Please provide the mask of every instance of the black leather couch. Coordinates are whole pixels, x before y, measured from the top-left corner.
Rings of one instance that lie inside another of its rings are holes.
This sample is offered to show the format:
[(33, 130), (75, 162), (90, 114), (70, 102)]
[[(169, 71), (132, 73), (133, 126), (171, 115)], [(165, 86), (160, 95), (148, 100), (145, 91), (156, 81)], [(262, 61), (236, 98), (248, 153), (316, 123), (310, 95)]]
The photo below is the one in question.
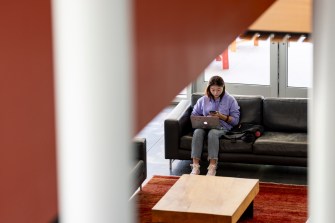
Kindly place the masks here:
[[(255, 164), (265, 164), (295, 166), (307, 166), (307, 105), (308, 99), (304, 98), (265, 98), (261, 96), (248, 96), (234, 95), (240, 107), (240, 123), (250, 123), (264, 126), (264, 132), (262, 136), (257, 138), (255, 142), (247, 143), (240, 141), (233, 143), (228, 139), (220, 138), (219, 162), (229, 162)], [(204, 93), (196, 93), (191, 96), (191, 101), (187, 100), (181, 101), (174, 109), (164, 123), (165, 145), (165, 158), (170, 160), (170, 170), (172, 166), (173, 159), (186, 160), (191, 159), (191, 146), (193, 131), (191, 124), (190, 117), (191, 112), (196, 102)], [(207, 147), (205, 142), (202, 159), (207, 161)]]
[(138, 188), (141, 188), (141, 186), (144, 181), (147, 177), (147, 169), (146, 148), (146, 139), (144, 138), (135, 138), (133, 141), (134, 151), (133, 156), (134, 154), (133, 164), (134, 162), (133, 168), (132, 168), (130, 173), (131, 175), (131, 179), (133, 179), (133, 183), (131, 186), (131, 193), (135, 192)]

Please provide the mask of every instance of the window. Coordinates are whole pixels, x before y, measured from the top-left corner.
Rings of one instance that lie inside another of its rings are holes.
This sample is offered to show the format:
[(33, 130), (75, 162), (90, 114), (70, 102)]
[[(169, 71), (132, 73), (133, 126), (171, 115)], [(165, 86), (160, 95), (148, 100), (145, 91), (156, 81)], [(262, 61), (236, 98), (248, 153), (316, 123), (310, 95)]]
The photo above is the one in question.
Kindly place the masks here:
[(313, 47), (312, 43), (304, 42), (289, 42), (288, 49), (288, 77), (287, 86), (292, 87), (303, 87), (312, 88), (312, 82), (313, 60)]
[(267, 40), (244, 40), (239, 38), (230, 45), (228, 50), (220, 55), (213, 61), (209, 65), (204, 71), (205, 77), (205, 81), (209, 80), (211, 76), (218, 75), (222, 76), (226, 83), (246, 84), (261, 85), (270, 85), (270, 38)]

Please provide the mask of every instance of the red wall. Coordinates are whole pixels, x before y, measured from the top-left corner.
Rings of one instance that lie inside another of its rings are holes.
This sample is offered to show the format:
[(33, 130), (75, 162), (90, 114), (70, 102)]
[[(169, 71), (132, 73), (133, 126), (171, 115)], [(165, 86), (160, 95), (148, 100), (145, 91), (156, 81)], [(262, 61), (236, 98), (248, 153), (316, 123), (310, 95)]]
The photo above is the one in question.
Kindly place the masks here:
[[(0, 222), (8, 223), (15, 222), (49, 222), (57, 213), (57, 195), (53, 82), (52, 49), (50, 4), (48, 0), (14, 0), (0, 2), (0, 167)], [(176, 94), (197, 77), (207, 64), (225, 49), (234, 38), (245, 30), (274, 0), (255, 0), (252, 5), (244, 0), (183, 0), (158, 1), (154, 0), (134, 0), (134, 37), (136, 78), (135, 82), (136, 118), (136, 133), (162, 109), (169, 104)]]
[(218, 55), (222, 53), (237, 36), (245, 32), (250, 25), (275, 1), (273, 0), (256, 0), (252, 1), (238, 0), (171, 0), (167, 1), (151, 0), (135, 0), (134, 17), (136, 57), (136, 92), (135, 96), (137, 104), (136, 121), (136, 132), (140, 130), (156, 115), (165, 107), (169, 104), (176, 95), (191, 82), (195, 80), (211, 61)]
[(8, 223), (15, 222), (30, 222), (34, 223), (43, 222), (48, 222), (57, 215), (57, 203), (55, 149), (54, 99), (53, 90), (52, 46), (51, 35), (51, 23), (50, 2), (46, 0), (35, 0), (31, 1), (21, 0), (1, 1), (0, 6), (0, 109), (0, 222)]

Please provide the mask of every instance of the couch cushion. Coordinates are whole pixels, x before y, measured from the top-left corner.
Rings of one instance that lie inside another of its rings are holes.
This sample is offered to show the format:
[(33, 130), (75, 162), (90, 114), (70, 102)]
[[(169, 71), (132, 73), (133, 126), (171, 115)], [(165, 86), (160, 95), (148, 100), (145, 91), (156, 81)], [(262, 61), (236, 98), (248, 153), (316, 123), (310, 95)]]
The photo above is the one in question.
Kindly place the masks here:
[(240, 107), (240, 123), (245, 123), (262, 124), (262, 110), (263, 96), (248, 96), (234, 95), (234, 96), (238, 103)]
[(191, 107), (193, 108), (196, 103), (200, 97), (201, 98), (204, 94), (204, 93), (197, 92), (199, 93), (193, 93), (191, 96)]
[(273, 132), (265, 132), (262, 136), (256, 140), (253, 146), (253, 152), (256, 154), (268, 155), (283, 156), (306, 157), (307, 157), (307, 133), (295, 133)]
[(183, 149), (191, 151), (192, 140), (193, 132), (189, 132), (191, 133), (185, 135), (180, 138), (180, 145), (179, 145), (181, 149)]
[[(220, 146), (219, 153), (225, 152), (234, 153), (252, 153), (252, 143), (246, 143), (240, 140), (239, 139), (236, 143), (232, 143), (231, 140), (224, 139), (220, 139)], [(182, 136), (180, 142), (180, 148), (182, 149), (191, 151), (192, 141), (192, 133), (189, 133), (189, 134)], [(207, 146), (207, 140), (205, 140), (204, 144), (204, 148), (203, 150), (204, 152), (208, 151)]]
[(263, 101), (263, 124), (266, 131), (291, 132), (307, 132), (307, 98), (265, 98)]
[(237, 141), (232, 143), (231, 140), (227, 139), (220, 139), (220, 153), (252, 153), (252, 144), (254, 143), (248, 143), (244, 142), (241, 140), (235, 140)]

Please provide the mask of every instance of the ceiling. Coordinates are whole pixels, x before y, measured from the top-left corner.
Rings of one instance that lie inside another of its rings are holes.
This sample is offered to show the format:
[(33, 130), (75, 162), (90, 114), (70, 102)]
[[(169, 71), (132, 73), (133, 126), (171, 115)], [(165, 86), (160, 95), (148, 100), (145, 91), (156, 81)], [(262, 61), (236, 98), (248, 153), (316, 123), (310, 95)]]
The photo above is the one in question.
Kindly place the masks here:
[(249, 27), (247, 32), (242, 35), (241, 34), (241, 38), (255, 38), (266, 39), (271, 36), (275, 41), (281, 41), (286, 39), (290, 41), (296, 41), (301, 40), (306, 41), (310, 41), (310, 37), (312, 32), (312, 0), (277, 0)]

